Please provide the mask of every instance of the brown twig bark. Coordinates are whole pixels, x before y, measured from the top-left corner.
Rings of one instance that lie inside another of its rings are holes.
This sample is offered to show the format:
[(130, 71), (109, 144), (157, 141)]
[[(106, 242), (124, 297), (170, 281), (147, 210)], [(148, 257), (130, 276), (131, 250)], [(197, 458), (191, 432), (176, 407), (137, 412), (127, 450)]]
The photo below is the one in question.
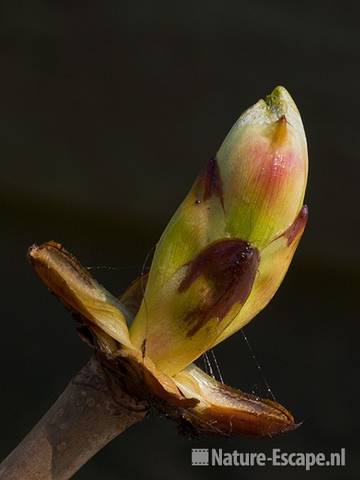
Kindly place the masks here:
[(33, 429), (15, 449), (3, 462), (0, 466), (0, 480), (65, 480), (70, 478), (76, 471), (109, 442), (129, 427), (143, 419), (147, 411), (147, 404), (128, 395), (119, 384), (112, 382), (95, 355), (71, 381), (54, 404)]

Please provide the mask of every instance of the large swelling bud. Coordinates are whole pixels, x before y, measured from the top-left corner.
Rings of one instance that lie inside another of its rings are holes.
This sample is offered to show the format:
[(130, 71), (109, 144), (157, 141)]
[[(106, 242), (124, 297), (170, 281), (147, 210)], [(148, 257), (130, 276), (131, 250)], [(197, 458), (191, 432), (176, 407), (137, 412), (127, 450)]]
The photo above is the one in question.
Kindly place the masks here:
[(306, 224), (307, 208), (302, 206), (307, 174), (307, 153), (305, 136), (300, 116), (292, 99), (284, 88), (278, 86), (272, 94), (245, 112), (229, 133), (216, 156), (210, 160), (195, 182), (191, 190), (169, 223), (158, 244), (149, 274), (133, 282), (120, 299), (115, 298), (92, 278), (89, 272), (59, 244), (52, 242), (30, 248), (29, 258), (38, 275), (50, 289), (77, 317), (82, 337), (96, 349), (106, 371), (112, 371), (113, 380), (126, 387), (127, 392), (152, 404), (178, 422), (185, 429), (191, 428), (198, 432), (228, 435), (243, 434), (261, 436), (271, 436), (297, 428), (293, 416), (281, 404), (247, 394), (218, 382), (193, 364), (193, 360), (249, 322), (271, 299), (285, 275)]

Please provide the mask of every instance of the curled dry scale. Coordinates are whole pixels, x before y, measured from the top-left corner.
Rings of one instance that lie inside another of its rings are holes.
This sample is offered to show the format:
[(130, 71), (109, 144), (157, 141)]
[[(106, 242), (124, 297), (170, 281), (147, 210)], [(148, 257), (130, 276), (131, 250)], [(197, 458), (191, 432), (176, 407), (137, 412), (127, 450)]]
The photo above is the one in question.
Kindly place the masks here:
[[(74, 379), (54, 406), (0, 467), (0, 478), (68, 479), (96, 451), (130, 425), (144, 418), (150, 404), (177, 422), (183, 431), (199, 434), (272, 436), (294, 429), (296, 424), (290, 412), (279, 403), (242, 392), (217, 381), (195, 365), (195, 360), (249, 322), (266, 306), (282, 282), (306, 225), (308, 208), (303, 205), (308, 165), (306, 140), (301, 117), (293, 100), (283, 87), (277, 87), (271, 94), (244, 112), (232, 128), (215, 156), (208, 162), (168, 225), (158, 243), (149, 273), (135, 280), (118, 299), (97, 282), (65, 248), (53, 241), (29, 249), (28, 257), (38, 276), (79, 321), (79, 332), (95, 351), (92, 360)], [(81, 395), (87, 399), (82, 408), (76, 409)]]

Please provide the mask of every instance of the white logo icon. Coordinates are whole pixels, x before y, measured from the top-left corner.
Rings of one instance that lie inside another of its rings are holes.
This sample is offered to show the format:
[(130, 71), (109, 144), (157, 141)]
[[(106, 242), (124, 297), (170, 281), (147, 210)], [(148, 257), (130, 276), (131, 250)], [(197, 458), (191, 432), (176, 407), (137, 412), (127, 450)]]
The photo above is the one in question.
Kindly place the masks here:
[(208, 466), (209, 464), (209, 451), (210, 450), (202, 448), (204, 449), (192, 449), (192, 465), (195, 466)]

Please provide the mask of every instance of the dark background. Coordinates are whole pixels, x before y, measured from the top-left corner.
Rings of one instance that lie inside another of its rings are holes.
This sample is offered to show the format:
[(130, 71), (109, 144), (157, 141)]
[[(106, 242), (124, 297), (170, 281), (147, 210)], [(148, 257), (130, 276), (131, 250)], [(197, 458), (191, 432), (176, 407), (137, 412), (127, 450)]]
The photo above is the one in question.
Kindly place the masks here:
[[(227, 478), (358, 478), (360, 470), (359, 443), (359, 379), (357, 306), (360, 258), (358, 216), (360, 74), (359, 9), (357, 2), (219, 1), (31, 1), (1, 1), (0, 12), (0, 186), (1, 224), (0, 247), (1, 281), (1, 338), (0, 457), (4, 457), (28, 431), (90, 355), (88, 349), (76, 336), (72, 319), (40, 283), (25, 260), (26, 250), (34, 242), (56, 239), (77, 255), (84, 265), (103, 265), (120, 268), (96, 271), (97, 276), (113, 293), (122, 290), (141, 270), (143, 261), (204, 162), (214, 153), (238, 115), (279, 83), (289, 88), (302, 114), (309, 142), (310, 174), (306, 200), (310, 207), (310, 222), (287, 278), (271, 305), (245, 330), (275, 394), (304, 423), (297, 431), (275, 439), (217, 438), (190, 441), (178, 435), (173, 425), (154, 415), (114, 441), (76, 474), (77, 479), (201, 479), (221, 475)], [(348, 466), (344, 469), (314, 469), (309, 473), (296, 468), (222, 469), (190, 467), (191, 448), (208, 446), (243, 451), (269, 451), (276, 446), (288, 451), (336, 451), (346, 446)], [(264, 394), (264, 387), (240, 333), (216, 349), (226, 382), (246, 390)]]

